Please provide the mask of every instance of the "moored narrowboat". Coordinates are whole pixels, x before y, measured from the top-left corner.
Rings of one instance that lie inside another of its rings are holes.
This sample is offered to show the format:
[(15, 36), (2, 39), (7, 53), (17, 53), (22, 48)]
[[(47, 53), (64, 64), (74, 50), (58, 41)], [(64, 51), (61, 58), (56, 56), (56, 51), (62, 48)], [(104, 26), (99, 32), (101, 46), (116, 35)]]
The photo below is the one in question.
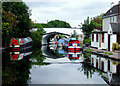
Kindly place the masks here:
[(71, 52), (80, 52), (80, 44), (78, 40), (70, 40), (68, 44), (68, 51)]
[(69, 39), (65, 38), (61, 38), (63, 39), (59, 39), (57, 45), (59, 47), (63, 47), (65, 49), (69, 48), (68, 47)]
[(10, 47), (10, 50), (15, 51), (19, 51), (24, 49), (29, 48), (32, 46), (32, 39), (29, 37), (25, 38), (13, 38), (11, 39), (9, 47)]

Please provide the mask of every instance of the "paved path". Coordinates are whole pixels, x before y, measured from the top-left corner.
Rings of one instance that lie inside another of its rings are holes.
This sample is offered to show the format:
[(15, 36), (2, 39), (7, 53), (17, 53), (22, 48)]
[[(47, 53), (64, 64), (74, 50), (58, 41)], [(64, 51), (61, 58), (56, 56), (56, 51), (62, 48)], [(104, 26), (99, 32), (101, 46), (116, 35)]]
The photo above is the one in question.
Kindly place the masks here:
[[(120, 51), (115, 51), (115, 52), (103, 50), (99, 50), (94, 48), (89, 48), (93, 50), (95, 50), (91, 52), (97, 51), (99, 52), (103, 51), (101, 52), (113, 53), (113, 55), (108, 55), (109, 58), (118, 59), (120, 60)], [(100, 53), (98, 54), (105, 55), (104, 53)]]

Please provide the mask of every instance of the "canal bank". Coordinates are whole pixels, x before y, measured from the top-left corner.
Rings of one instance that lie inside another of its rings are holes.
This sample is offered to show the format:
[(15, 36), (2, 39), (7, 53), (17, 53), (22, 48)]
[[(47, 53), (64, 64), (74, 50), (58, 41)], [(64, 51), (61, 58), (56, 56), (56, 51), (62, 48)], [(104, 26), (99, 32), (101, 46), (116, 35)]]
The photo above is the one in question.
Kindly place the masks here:
[(88, 48), (84, 49), (85, 52), (94, 54), (98, 55), (112, 59), (119, 60), (120, 60), (120, 51), (115, 51), (113, 52), (105, 50), (100, 50), (93, 48), (89, 47), (91, 48)]

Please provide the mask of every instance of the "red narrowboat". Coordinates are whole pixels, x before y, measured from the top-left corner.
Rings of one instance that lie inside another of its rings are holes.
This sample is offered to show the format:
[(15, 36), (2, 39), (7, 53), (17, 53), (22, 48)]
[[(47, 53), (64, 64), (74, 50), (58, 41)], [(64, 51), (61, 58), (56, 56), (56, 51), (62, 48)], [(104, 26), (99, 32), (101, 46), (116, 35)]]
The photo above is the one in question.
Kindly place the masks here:
[(80, 52), (80, 44), (78, 40), (70, 40), (68, 44), (68, 51), (71, 52)]
[(9, 47), (10, 47), (12, 51), (17, 51), (28, 48), (31, 46), (32, 46), (32, 39), (29, 37), (25, 38), (13, 38), (11, 39)]

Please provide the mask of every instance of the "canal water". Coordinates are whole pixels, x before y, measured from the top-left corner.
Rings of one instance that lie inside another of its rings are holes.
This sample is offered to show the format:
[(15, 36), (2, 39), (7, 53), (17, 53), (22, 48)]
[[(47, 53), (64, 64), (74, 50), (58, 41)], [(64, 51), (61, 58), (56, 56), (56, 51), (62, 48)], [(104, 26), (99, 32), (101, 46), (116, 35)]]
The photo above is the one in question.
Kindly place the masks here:
[(19, 52), (14, 52), (4, 51), (2, 54), (2, 84), (5, 85), (10, 85), (15, 86), (19, 85), (24, 86), (31, 84), (101, 84), (112, 85), (116, 85), (120, 84), (120, 61), (113, 60), (108, 58), (98, 56), (93, 54), (80, 52), (69, 52), (60, 47), (58, 49), (57, 45), (45, 45), (47, 46), (42, 46), (42, 48), (40, 49), (32, 49), (32, 48)]

